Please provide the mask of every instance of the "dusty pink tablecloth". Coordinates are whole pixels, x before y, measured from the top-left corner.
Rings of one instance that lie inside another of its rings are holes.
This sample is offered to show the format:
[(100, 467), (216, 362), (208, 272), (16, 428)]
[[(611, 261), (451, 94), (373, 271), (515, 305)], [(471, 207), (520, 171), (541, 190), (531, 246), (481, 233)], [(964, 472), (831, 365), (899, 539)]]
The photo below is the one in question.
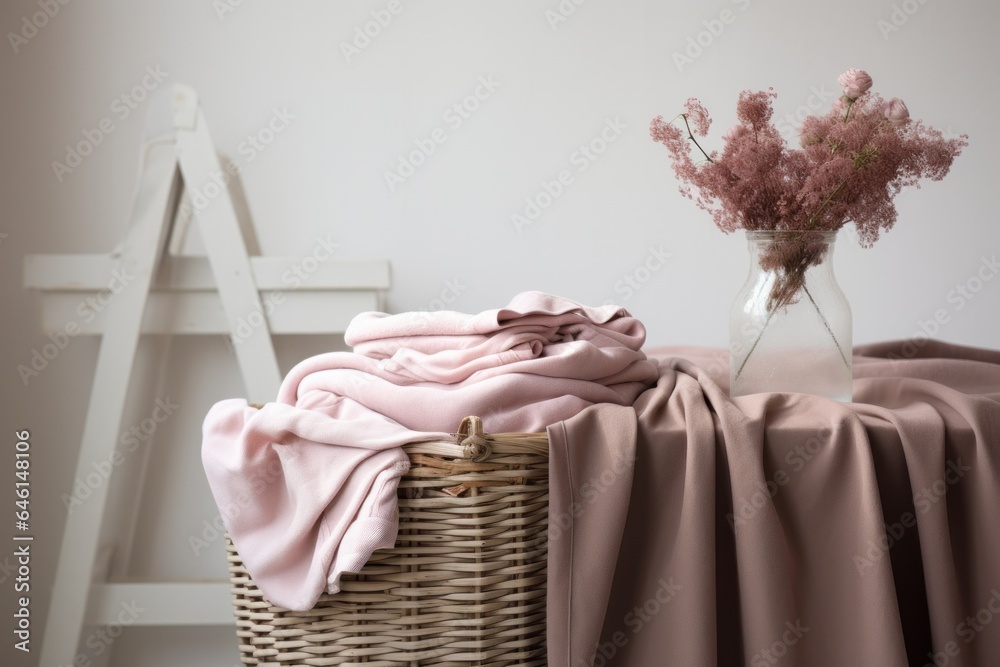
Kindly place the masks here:
[(895, 342), (855, 348), (854, 403), (844, 404), (802, 394), (765, 394), (729, 399), (727, 351), (698, 348), (665, 348), (649, 351), (662, 365), (658, 385), (641, 396), (634, 407), (596, 406), (550, 428), (551, 477), (548, 621), (549, 663), (552, 667), (764, 665), (897, 667), (907, 665), (1000, 666), (1000, 353), (925, 341), (923, 345)]

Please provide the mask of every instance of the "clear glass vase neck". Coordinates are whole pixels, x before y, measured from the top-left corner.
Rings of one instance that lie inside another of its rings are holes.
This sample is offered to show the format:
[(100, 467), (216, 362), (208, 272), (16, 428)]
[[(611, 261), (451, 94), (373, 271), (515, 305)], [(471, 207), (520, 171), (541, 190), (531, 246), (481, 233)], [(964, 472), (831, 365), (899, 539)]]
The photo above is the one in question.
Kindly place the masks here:
[(814, 278), (826, 277), (833, 279), (832, 259), (838, 231), (784, 231), (769, 230), (763, 231), (746, 231), (746, 236), (751, 259), (750, 268), (751, 276), (759, 272), (780, 272), (783, 268), (764, 269), (762, 260), (766, 254), (773, 254), (779, 245), (797, 246), (803, 244), (818, 245), (823, 248), (818, 262), (808, 264), (806, 272)]

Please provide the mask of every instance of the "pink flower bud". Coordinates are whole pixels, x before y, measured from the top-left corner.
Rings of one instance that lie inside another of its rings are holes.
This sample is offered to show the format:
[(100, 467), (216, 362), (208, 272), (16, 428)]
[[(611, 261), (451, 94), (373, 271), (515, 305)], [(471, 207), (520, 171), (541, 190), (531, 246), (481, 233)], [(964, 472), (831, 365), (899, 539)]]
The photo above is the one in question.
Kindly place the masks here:
[(723, 139), (728, 142), (733, 141), (745, 135), (747, 131), (745, 127), (739, 123), (729, 128), (723, 136)]
[(835, 112), (839, 113), (843, 113), (847, 108), (848, 104), (844, 97), (839, 97), (833, 102), (832, 107)]
[(904, 125), (909, 119), (909, 112), (904, 102), (898, 98), (894, 98), (884, 103), (882, 109), (884, 115), (889, 122), (896, 126)]
[(859, 69), (851, 68), (838, 77), (838, 83), (843, 87), (845, 95), (852, 99), (857, 99), (872, 87), (872, 78), (864, 71)]

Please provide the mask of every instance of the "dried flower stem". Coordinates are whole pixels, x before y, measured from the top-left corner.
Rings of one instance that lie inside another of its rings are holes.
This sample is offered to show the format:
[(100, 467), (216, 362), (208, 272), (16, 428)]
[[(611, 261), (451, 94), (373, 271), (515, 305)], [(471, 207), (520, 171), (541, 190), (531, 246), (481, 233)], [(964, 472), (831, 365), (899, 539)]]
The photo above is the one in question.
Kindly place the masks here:
[(819, 229), (832, 232), (850, 222), (856, 225), (862, 246), (868, 247), (896, 222), (895, 196), (905, 187), (916, 186), (921, 179), (941, 180), (967, 144), (967, 136), (945, 139), (941, 133), (908, 116), (898, 99), (886, 101), (868, 89), (867, 74), (854, 72), (841, 104), (827, 113), (805, 117), (801, 129), (801, 148), (789, 148), (773, 123), (773, 91), (742, 91), (736, 108), (738, 123), (726, 133), (724, 149), (709, 154), (697, 137), (707, 137), (712, 118), (697, 98), (688, 99), (680, 116), (684, 125), (657, 117), (650, 124), (651, 137), (668, 149), (683, 193), (711, 215), (715, 223), (722, 231), (776, 229)]
[(842, 360), (847, 368), (850, 368), (850, 364), (839, 342), (834, 334), (828, 321), (821, 311), (818, 305), (813, 298), (807, 287), (803, 286), (803, 290), (813, 305), (817, 313), (820, 317), (826, 329), (836, 345)]
[(854, 105), (855, 99), (850, 99), (847, 105), (844, 116), (843, 121), (845, 123), (847, 123), (849, 119), (850, 113)]
[(668, 150), (683, 194), (711, 215), (716, 225), (727, 234), (737, 230), (798, 232), (776, 247), (764, 249), (759, 258), (763, 270), (776, 272), (766, 304), (767, 319), (734, 376), (740, 377), (777, 311), (807, 296), (834, 342), (844, 363), (850, 367), (850, 358), (805, 284), (805, 273), (824, 258), (816, 234), (836, 231), (848, 223), (855, 224), (861, 247), (869, 247), (897, 221), (894, 197), (905, 187), (918, 186), (921, 179), (942, 180), (967, 144), (967, 135), (948, 139), (919, 120), (911, 119), (905, 105), (896, 98), (887, 101), (871, 90), (871, 77), (862, 70), (850, 69), (837, 79), (845, 93), (828, 112), (806, 117), (801, 124), (800, 148), (789, 148), (772, 120), (774, 91), (741, 91), (736, 109), (738, 123), (725, 133), (723, 149), (709, 154), (694, 136), (708, 137), (712, 117), (697, 98), (688, 98), (681, 116), (684, 126), (657, 115), (650, 123), (650, 136)]
[(753, 344), (741, 364), (734, 377), (734, 380), (739, 378), (767, 328), (773, 316), (777, 310), (775, 307), (774, 309), (770, 310), (766, 321), (757, 336)]
[(831, 203), (847, 182), (845, 178), (821, 203), (817, 210), (812, 214), (805, 225), (807, 229), (812, 227), (825, 208)]
[(682, 119), (683, 119), (688, 133), (688, 137), (701, 152), (709, 162), (715, 162), (704, 149), (700, 145), (697, 141), (692, 132), (687, 118), (687, 114), (681, 114)]
[[(784, 307), (784, 305), (775, 305), (769, 312), (766, 320), (750, 349), (740, 365), (734, 377), (734, 380), (740, 377), (745, 367), (767, 329), (774, 315), (780, 307)], [(833, 332), (829, 323), (811, 294), (807, 287), (803, 286), (803, 290), (809, 299), (822, 321), (825, 328), (833, 340), (837, 348), (845, 367), (850, 368), (850, 364), (847, 359), (842, 347)]]

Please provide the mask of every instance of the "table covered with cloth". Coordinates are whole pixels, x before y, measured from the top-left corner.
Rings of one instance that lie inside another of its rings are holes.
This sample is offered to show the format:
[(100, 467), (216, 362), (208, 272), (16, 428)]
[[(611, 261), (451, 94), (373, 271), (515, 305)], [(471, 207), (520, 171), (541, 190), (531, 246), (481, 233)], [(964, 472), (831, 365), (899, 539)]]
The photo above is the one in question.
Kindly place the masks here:
[(660, 365), (659, 382), (631, 406), (597, 405), (549, 428), (551, 493), (549, 530), (548, 645), (550, 667), (764, 665), (897, 667), (907, 665), (1000, 666), (1000, 353), (930, 341), (903, 341), (855, 347), (853, 403), (845, 404), (810, 395), (772, 393), (729, 399), (726, 350), (675, 347), (646, 350)]

